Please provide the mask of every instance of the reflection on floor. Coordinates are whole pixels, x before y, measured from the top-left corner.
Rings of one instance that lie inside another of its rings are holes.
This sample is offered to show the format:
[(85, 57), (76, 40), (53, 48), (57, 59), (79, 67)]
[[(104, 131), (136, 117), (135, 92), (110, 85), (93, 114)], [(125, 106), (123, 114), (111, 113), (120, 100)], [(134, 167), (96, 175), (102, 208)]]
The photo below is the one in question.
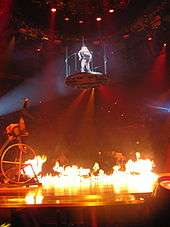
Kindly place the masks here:
[[(79, 226), (86, 227), (84, 226), (101, 227), (109, 226), (120, 227), (140, 227), (149, 226), (153, 227), (157, 226), (163, 226), (167, 227), (170, 226), (167, 215), (169, 207), (169, 203), (162, 203), (154, 197), (152, 192), (136, 192), (132, 190), (130, 191), (124, 187), (120, 188), (120, 191), (115, 191), (112, 185), (107, 186), (95, 185), (89, 187), (54, 188), (44, 188), (41, 186), (36, 186), (24, 187), (1, 185), (0, 192), (0, 224), (5, 222), (11, 223), (12, 226), (65, 226)], [(162, 225), (164, 219), (165, 224)]]

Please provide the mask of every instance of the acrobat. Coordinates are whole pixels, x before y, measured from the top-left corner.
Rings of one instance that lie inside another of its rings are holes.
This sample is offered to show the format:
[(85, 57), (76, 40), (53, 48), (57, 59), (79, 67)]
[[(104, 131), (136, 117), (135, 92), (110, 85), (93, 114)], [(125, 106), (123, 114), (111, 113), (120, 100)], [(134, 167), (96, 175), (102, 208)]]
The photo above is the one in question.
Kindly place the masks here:
[(91, 60), (92, 62), (92, 55), (91, 53), (85, 45), (83, 45), (78, 53), (79, 61), (81, 61), (81, 72), (91, 72), (90, 65)]

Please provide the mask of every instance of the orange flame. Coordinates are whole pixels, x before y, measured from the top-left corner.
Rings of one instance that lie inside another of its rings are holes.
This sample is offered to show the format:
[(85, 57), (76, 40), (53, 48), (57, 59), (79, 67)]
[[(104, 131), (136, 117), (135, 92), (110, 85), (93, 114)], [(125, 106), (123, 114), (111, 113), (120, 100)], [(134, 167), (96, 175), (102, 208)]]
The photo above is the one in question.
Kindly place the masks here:
[(37, 156), (33, 159), (30, 159), (25, 162), (26, 166), (24, 169), (24, 171), (27, 176), (34, 177), (34, 172), (37, 175), (42, 172), (42, 168), (43, 164), (47, 161), (47, 157), (44, 155), (42, 156)]
[(42, 191), (40, 189), (37, 191), (33, 191), (27, 192), (29, 193), (25, 196), (25, 200), (26, 204), (42, 204), (44, 197), (42, 194)]
[[(116, 193), (118, 193), (125, 189), (128, 192), (152, 192), (156, 181), (158, 176), (152, 171), (154, 164), (153, 160), (145, 159), (141, 159), (140, 153), (136, 153), (136, 161), (129, 160), (125, 165), (125, 170), (121, 172), (121, 166), (113, 166), (113, 170), (112, 174), (108, 175), (102, 170), (97, 162), (94, 165), (92, 169), (79, 167), (75, 165), (71, 166), (62, 167), (58, 161), (53, 168), (56, 174), (53, 177), (51, 174), (44, 176), (39, 176), (39, 181), (42, 183), (43, 187), (47, 189), (52, 188), (61, 190), (70, 189), (75, 192), (81, 188), (85, 189), (96, 185), (101, 188), (103, 188), (109, 185), (113, 187)], [(47, 158), (46, 156), (38, 156), (33, 160), (28, 160), (26, 164), (31, 164), (34, 170), (37, 175), (42, 171), (42, 165), (46, 162)], [(26, 174), (31, 177), (33, 176), (28, 165), (25, 169)]]

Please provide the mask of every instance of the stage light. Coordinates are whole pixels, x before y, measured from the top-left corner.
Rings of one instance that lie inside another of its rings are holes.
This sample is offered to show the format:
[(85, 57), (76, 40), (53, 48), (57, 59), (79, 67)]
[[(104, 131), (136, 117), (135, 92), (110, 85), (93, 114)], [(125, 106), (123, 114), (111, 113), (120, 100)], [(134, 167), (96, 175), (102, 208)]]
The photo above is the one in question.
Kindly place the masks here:
[(56, 12), (56, 8), (51, 8), (51, 12), (54, 13)]
[(163, 46), (166, 47), (167, 45), (167, 43), (164, 43)]
[(124, 39), (128, 39), (129, 38), (129, 34), (124, 34), (123, 37)]
[(69, 21), (70, 19), (67, 17), (64, 18), (65, 21)]
[(97, 17), (96, 20), (98, 22), (99, 22), (103, 19), (101, 17)]
[(154, 106), (150, 105), (150, 107), (161, 111), (164, 112), (170, 113), (170, 107), (156, 106)]
[(113, 9), (109, 9), (109, 13), (114, 13), (116, 11)]
[(148, 37), (148, 41), (152, 41), (152, 37)]
[(79, 20), (79, 24), (83, 24), (85, 22), (83, 20)]
[(49, 40), (48, 36), (44, 36), (40, 39), (45, 40)]

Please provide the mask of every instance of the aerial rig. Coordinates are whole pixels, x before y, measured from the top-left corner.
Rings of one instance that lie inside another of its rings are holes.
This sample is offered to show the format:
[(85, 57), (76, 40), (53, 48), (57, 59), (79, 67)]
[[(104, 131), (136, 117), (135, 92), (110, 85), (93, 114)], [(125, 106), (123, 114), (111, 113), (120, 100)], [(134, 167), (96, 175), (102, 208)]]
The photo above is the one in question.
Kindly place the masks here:
[(103, 47), (103, 51), (102, 64), (98, 66), (94, 66), (93, 52), (88, 49), (83, 40), (81, 48), (78, 52), (73, 53), (69, 55), (68, 52), (68, 48), (66, 48), (65, 67), (65, 83), (66, 85), (74, 88), (83, 89), (93, 88), (108, 84), (110, 80), (110, 77), (107, 72), (107, 58), (105, 52), (105, 47)]

